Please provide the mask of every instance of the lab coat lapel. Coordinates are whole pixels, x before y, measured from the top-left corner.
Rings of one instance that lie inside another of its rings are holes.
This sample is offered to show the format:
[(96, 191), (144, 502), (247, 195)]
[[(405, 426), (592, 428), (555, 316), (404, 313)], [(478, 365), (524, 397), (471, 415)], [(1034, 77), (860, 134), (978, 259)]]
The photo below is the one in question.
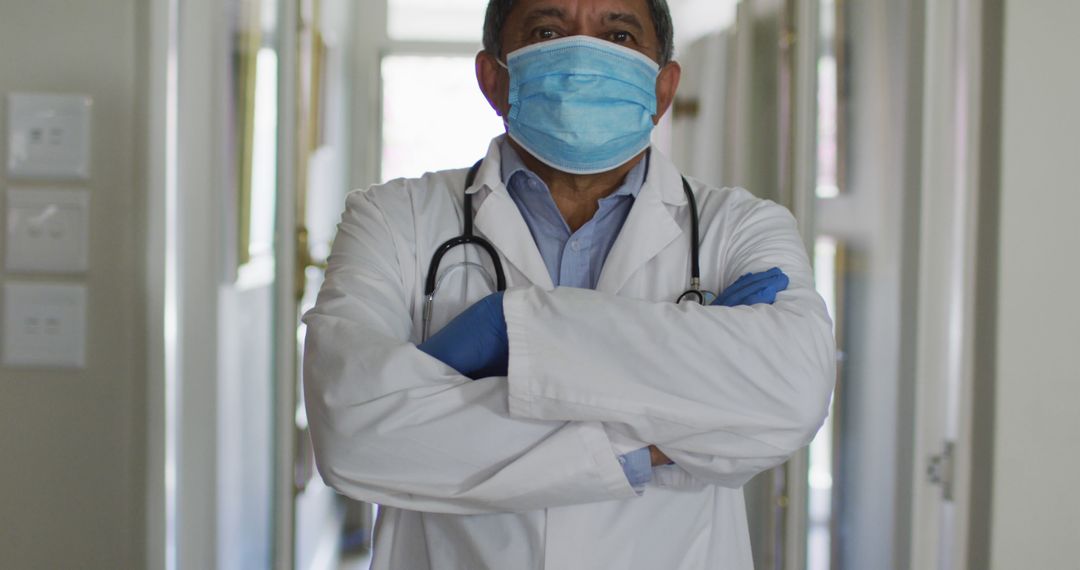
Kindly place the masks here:
[(506, 261), (523, 273), (532, 284), (549, 290), (554, 288), (550, 275), (529, 230), (516, 205), (503, 188), (501, 192), (492, 190), (483, 200), (477, 211), (475, 221), (477, 232), (488, 239), (501, 254)]
[(684, 231), (674, 219), (668, 205), (678, 206), (687, 204), (682, 188), (681, 176), (670, 160), (654, 149), (650, 157), (649, 172), (623, 227), (605, 262), (596, 290), (613, 294), (618, 293), (632, 275), (676, 239), (683, 235)]
[(492, 143), (477, 177), (474, 187), (466, 190), (476, 194), (477, 209), (474, 222), (477, 233), (489, 240), (500, 253), (505, 261), (517, 269), (533, 284), (548, 290), (555, 288), (550, 275), (525, 221), (501, 179), (501, 160), (497, 138)]

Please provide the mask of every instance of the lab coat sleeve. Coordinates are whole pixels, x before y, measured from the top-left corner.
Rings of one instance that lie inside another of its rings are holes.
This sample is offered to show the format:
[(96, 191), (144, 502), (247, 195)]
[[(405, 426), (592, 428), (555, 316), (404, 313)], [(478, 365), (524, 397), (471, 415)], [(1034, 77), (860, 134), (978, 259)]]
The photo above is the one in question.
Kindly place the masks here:
[(780, 267), (790, 278), (789, 288), (778, 295), (775, 304), (733, 308), (646, 301), (579, 289), (542, 290), (533, 288), (508, 292), (504, 302), (510, 341), (510, 413), (515, 418), (545, 420), (601, 421), (630, 438), (655, 444), (676, 463), (675, 473), (658, 479), (678, 483), (680, 471), (705, 482), (738, 488), (756, 473), (780, 463), (811, 440), (826, 416), (835, 374), (834, 340), (824, 304), (813, 288), (810, 267), (793, 219), (787, 210), (769, 202), (759, 202), (740, 217), (720, 260), (726, 286), (742, 274)]
[(413, 510), (466, 514), (528, 510), (635, 496), (601, 423), (547, 421), (508, 417), (506, 378), (468, 379), (420, 351), (408, 341), (413, 326), (400, 267), (414, 256), (390, 228), (385, 215), (370, 195), (352, 193), (331, 254), (326, 280), (315, 307), (303, 318), (307, 326), (304, 363), (305, 400), (318, 469), (327, 483), (341, 493), (357, 499)]

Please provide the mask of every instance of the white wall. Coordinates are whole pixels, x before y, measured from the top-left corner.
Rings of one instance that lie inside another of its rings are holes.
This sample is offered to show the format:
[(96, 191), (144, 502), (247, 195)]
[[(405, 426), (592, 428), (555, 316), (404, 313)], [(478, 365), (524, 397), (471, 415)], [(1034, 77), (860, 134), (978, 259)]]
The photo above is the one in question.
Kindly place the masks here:
[[(82, 370), (71, 371), (0, 368), (0, 568), (139, 568), (144, 561), (145, 377), (142, 295), (143, 190), (139, 185), (139, 79), (137, 54), (139, 3), (134, 0), (98, 0), (91, 2), (38, 0), (2, 2), (0, 13), (0, 96), (24, 90), (84, 93), (94, 98), (92, 179), (86, 185), (90, 192), (90, 271), (83, 277), (56, 279), (88, 285), (87, 366)], [(0, 114), (0, 156), (6, 156), (6, 112)], [(0, 190), (11, 184), (0, 171)], [(5, 272), (0, 279), (9, 282), (17, 277)]]
[(996, 410), (991, 551), (993, 569), (1077, 567), (1075, 548), (1080, 532), (1080, 494), (1076, 490), (1076, 477), (1080, 470), (1080, 349), (1080, 301), (1075, 291), (1080, 279), (1080, 230), (1076, 219), (1080, 209), (1080, 76), (1075, 58), (1080, 46), (1075, 27), (1080, 18), (1080, 3), (1058, 0), (1006, 1), (1003, 62), (1003, 106)]

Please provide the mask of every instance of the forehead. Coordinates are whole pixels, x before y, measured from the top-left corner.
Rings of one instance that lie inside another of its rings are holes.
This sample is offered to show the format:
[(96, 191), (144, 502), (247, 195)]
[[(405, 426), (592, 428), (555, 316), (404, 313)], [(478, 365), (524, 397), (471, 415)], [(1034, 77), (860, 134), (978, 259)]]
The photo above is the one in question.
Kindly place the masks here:
[(615, 15), (634, 15), (644, 24), (651, 27), (652, 23), (648, 0), (516, 0), (512, 7), (506, 22), (519, 22), (540, 16), (578, 22), (601, 21)]

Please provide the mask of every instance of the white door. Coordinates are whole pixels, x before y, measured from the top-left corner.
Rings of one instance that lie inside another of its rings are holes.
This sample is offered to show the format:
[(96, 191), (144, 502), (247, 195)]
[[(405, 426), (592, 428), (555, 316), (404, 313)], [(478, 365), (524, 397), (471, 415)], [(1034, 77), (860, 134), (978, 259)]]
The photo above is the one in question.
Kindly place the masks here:
[(277, 459), (275, 495), (275, 567), (281, 570), (335, 570), (340, 557), (344, 506), (343, 500), (322, 482), (315, 469), (302, 394), (302, 355), (304, 328), (299, 318), (314, 304), (347, 187), (343, 158), (348, 150), (347, 78), (346, 58), (351, 30), (348, 25), (352, 4), (341, 0), (282, 0), (283, 29), (281, 94), (282, 153), (277, 234), (281, 250), (277, 270), (277, 382), (276, 421)]
[(988, 507), (972, 503), (973, 433), (976, 358), (974, 348), (977, 333), (975, 307), (982, 285), (976, 282), (980, 252), (978, 232), (982, 138), (982, 106), (987, 94), (983, 77), (986, 53), (983, 47), (986, 17), (993, 18), (994, 9), (976, 0), (952, 0), (926, 4), (926, 44), (923, 103), (921, 224), (919, 270), (914, 451), (912, 470), (911, 559), (910, 568), (948, 570), (967, 568), (977, 562), (968, 560), (969, 527), (974, 512)]

